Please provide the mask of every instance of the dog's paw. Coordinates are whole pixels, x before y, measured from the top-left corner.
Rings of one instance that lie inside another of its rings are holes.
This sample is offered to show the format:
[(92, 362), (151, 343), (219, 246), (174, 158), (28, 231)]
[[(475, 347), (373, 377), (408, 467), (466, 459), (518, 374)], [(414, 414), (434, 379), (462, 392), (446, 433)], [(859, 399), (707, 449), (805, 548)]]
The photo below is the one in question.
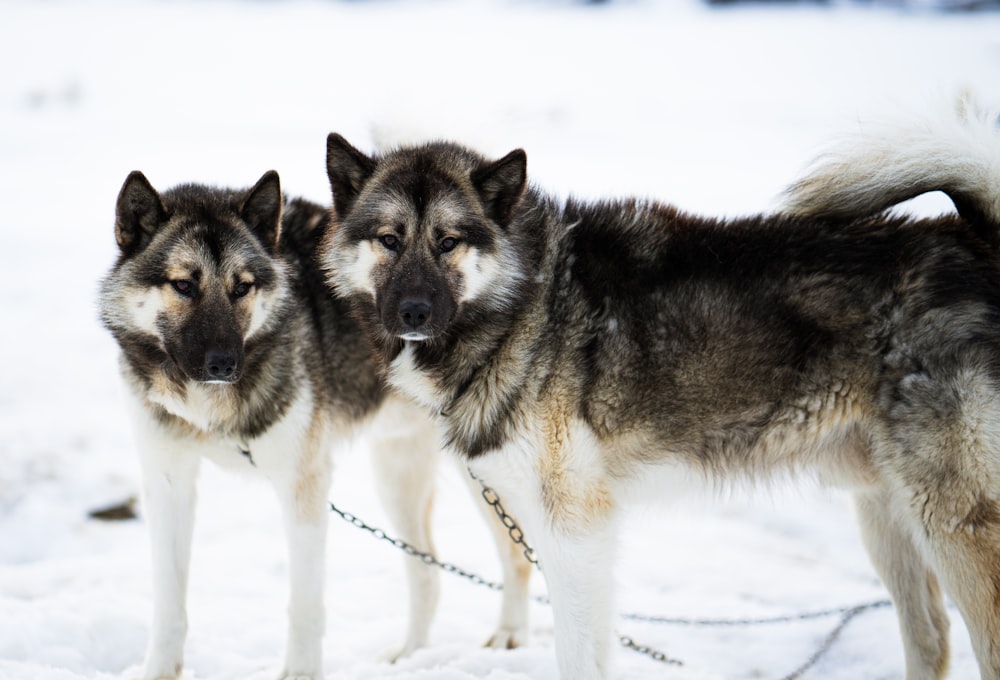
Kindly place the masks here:
[(290, 673), (286, 672), (279, 676), (277, 680), (323, 680), (323, 676), (322, 673)]
[(514, 649), (525, 645), (527, 640), (527, 630), (519, 628), (500, 627), (485, 643), (484, 647), (496, 649)]
[(154, 668), (149, 666), (140, 669), (137, 665), (126, 671), (123, 677), (129, 680), (178, 680), (181, 674), (181, 667), (178, 663), (176, 673), (165, 672), (161, 669)]
[(393, 664), (400, 660), (409, 656), (415, 651), (420, 648), (421, 645), (410, 644), (409, 642), (400, 647), (393, 647), (379, 654), (377, 658), (380, 662)]

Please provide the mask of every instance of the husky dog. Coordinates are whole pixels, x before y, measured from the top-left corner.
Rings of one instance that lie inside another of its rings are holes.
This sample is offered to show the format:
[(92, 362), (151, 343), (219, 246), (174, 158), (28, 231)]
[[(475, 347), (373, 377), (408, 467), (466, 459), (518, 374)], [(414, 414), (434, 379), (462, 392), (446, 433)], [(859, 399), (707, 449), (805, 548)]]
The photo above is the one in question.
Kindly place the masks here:
[[(518, 149), (495, 161), (454, 143), (438, 142), (367, 155), (331, 133), (327, 157), (336, 219), (321, 251), (333, 288), (350, 302), (388, 369), (389, 383), (438, 414), (447, 441), (518, 515), (539, 557), (554, 608), (557, 661), (563, 680), (608, 678), (612, 629), (612, 573), (619, 509), (637, 498), (667, 498), (693, 482), (758, 479), (804, 469), (854, 489), (865, 544), (899, 611), (909, 680), (942, 679), (948, 666), (948, 622), (941, 591), (951, 594), (966, 621), (984, 680), (1000, 680), (1000, 211), (1000, 135), (991, 121), (968, 115), (941, 131), (919, 126), (884, 141), (862, 139), (845, 158), (817, 169), (792, 191), (787, 213), (726, 220), (688, 215), (669, 205), (632, 200), (557, 203), (526, 182), (526, 154)], [(945, 190), (960, 208), (960, 215), (921, 220), (879, 212), (904, 199), (931, 190)]]
[[(314, 256), (328, 225), (328, 210), (300, 199), (284, 204), (277, 174), (269, 171), (250, 190), (236, 191), (187, 184), (159, 194), (140, 172), (130, 174), (118, 196), (115, 233), (121, 255), (101, 286), (101, 319), (121, 346), (121, 370), (128, 385), (141, 464), (146, 515), (151, 535), (154, 595), (152, 628), (142, 678), (176, 678), (181, 672), (187, 624), (185, 598), (195, 502), (195, 480), (202, 457), (229, 467), (261, 474), (274, 485), (283, 513), (290, 555), (289, 630), (283, 678), (322, 678), (323, 589), (331, 447), (365, 421), (373, 434), (372, 447), (384, 502), (402, 536), (422, 550), (432, 550), (428, 524), (439, 434), (423, 409), (387, 393), (367, 342), (344, 304), (331, 296)], [(437, 599), (436, 575), (414, 560), (407, 561), (412, 597), (407, 642), (396, 657), (424, 644)], [(513, 562), (514, 550), (501, 550), (511, 590), (495, 644), (507, 646), (525, 637), (528, 571)]]

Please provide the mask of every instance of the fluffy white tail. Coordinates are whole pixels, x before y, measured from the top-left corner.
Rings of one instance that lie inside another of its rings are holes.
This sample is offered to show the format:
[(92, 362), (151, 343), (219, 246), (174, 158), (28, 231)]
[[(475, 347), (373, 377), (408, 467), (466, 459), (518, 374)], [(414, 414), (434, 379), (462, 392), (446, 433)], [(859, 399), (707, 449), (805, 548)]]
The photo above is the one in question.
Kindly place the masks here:
[(971, 220), (1000, 224), (1000, 120), (995, 113), (980, 108), (966, 95), (946, 115), (912, 122), (902, 126), (867, 126), (856, 134), (838, 142), (814, 164), (805, 177), (786, 190), (781, 211), (799, 216), (850, 219), (872, 215), (925, 192), (940, 190), (951, 198), (960, 214)]

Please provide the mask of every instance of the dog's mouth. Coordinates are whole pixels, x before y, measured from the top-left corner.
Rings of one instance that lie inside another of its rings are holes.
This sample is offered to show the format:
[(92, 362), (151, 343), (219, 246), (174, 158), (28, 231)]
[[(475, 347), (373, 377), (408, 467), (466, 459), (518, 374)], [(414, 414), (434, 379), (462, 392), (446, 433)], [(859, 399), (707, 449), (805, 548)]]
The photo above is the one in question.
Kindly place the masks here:
[(239, 375), (234, 376), (234, 377), (226, 379), (210, 378), (212, 379), (202, 379), (198, 380), (201, 384), (210, 385), (231, 385), (239, 381)]
[(419, 342), (423, 342), (429, 339), (431, 337), (427, 334), (422, 332), (410, 331), (397, 336), (401, 339), (405, 341)]

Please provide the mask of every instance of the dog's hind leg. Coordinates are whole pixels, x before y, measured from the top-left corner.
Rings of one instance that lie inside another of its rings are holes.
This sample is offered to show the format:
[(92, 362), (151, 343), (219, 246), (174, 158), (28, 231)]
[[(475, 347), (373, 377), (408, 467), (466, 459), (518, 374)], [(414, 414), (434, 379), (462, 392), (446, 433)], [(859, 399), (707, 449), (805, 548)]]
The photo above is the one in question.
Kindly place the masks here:
[(957, 604), (967, 626), (983, 680), (1000, 680), (1000, 395), (995, 377), (981, 367), (990, 365), (980, 356), (976, 362), (966, 357), (963, 366), (934, 370), (933, 364), (923, 373), (907, 376), (897, 386), (895, 406), (890, 413), (892, 439), (897, 443), (896, 454), (886, 459), (892, 473), (898, 507), (907, 509), (942, 586)]
[(179, 440), (172, 437), (147, 417), (140, 416), (135, 429), (137, 436), (142, 475), (144, 514), (150, 537), (153, 581), (153, 616), (149, 640), (141, 677), (146, 680), (178, 677), (182, 671), (184, 646), (188, 626), (186, 601), (196, 494), (195, 484), (201, 456)]
[(968, 498), (961, 501), (963, 506), (958, 513), (952, 514), (956, 507), (952, 499), (943, 499), (939, 488), (923, 490), (924, 522), (936, 570), (946, 590), (958, 606), (966, 623), (979, 666), (982, 680), (1000, 680), (1000, 507), (996, 500), (982, 498), (978, 500)]
[(910, 527), (901, 522), (892, 506), (890, 495), (883, 490), (873, 491), (867, 490), (856, 495), (855, 501), (862, 537), (874, 565), (891, 595), (897, 612), (905, 651), (907, 680), (941, 680), (946, 674), (949, 657), (949, 624), (938, 582), (914, 542)]
[[(437, 467), (440, 456), (440, 435), (424, 409), (402, 398), (390, 397), (383, 406), (372, 425), (370, 446), (377, 492), (393, 526), (402, 539), (421, 552), (434, 553), (431, 528), (431, 516)], [(386, 652), (382, 658), (393, 662), (426, 645), (439, 598), (439, 577), (437, 572), (419, 560), (406, 556), (404, 564), (408, 585), (409, 603), (407, 633), (403, 646)]]
[(912, 496), (914, 505), (921, 505), (922, 523), (929, 543), (933, 566), (945, 589), (956, 603), (966, 623), (980, 668), (982, 680), (1000, 680), (1000, 514), (996, 500), (964, 498), (957, 503), (950, 497), (952, 489), (941, 489), (940, 481), (933, 486), (920, 489)]
[(467, 481), (475, 505), (481, 512), (494, 540), (502, 566), (503, 578), (502, 605), (498, 627), (484, 646), (501, 649), (512, 649), (526, 644), (528, 639), (529, 591), (531, 575), (535, 567), (524, 556), (525, 546), (514, 542), (507, 527), (503, 524), (492, 506), (486, 503), (482, 496), (483, 488), (481, 484), (470, 476), (462, 463), (461, 475)]

